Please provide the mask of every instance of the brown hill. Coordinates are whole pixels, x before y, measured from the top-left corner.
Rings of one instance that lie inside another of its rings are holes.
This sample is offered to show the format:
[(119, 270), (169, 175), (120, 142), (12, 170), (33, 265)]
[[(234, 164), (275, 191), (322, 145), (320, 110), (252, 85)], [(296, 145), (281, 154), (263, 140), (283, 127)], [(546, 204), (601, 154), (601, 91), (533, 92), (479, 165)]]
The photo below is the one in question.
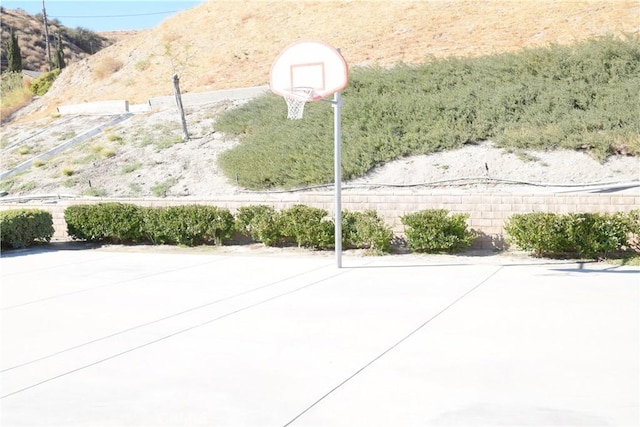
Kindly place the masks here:
[(149, 97), (172, 94), (171, 75), (179, 73), (183, 92), (197, 92), (267, 84), (271, 62), (284, 47), (299, 39), (320, 39), (340, 48), (350, 66), (367, 65), (389, 66), (398, 63), (420, 63), (430, 56), (474, 56), (522, 49), (555, 43), (566, 44), (604, 34), (637, 33), (640, 29), (640, 4), (636, 0), (572, 1), (561, 0), (429, 1), (278, 1), (235, 0), (231, 1), (210, 1), (173, 16), (154, 29), (139, 32), (65, 69), (48, 94), (33, 106), (43, 112), (62, 104), (114, 99), (126, 99), (134, 103), (145, 102)]
[[(2, 8), (0, 14), (2, 57), (2, 65), (4, 70), (6, 45), (9, 40), (11, 29), (17, 35), (23, 62), (23, 68), (28, 70), (43, 71), (48, 71), (46, 48), (46, 39), (44, 33), (44, 27), (42, 15), (33, 16), (20, 9), (13, 10)], [(57, 35), (60, 34), (67, 64), (71, 64), (87, 57), (114, 42), (109, 38), (82, 28), (73, 29), (63, 26), (58, 20), (48, 20), (48, 31), (50, 40), (52, 55), (56, 45)]]
[(140, 30), (120, 30), (116, 31), (108, 31), (100, 32), (97, 34), (109, 40), (113, 44), (121, 41), (125, 39), (133, 36), (140, 32)]

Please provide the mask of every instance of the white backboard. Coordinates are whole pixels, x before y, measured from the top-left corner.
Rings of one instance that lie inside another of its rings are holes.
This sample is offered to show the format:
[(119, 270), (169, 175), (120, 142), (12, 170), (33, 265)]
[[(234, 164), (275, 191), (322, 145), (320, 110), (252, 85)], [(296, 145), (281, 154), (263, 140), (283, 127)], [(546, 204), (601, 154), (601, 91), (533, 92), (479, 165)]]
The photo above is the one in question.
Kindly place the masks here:
[(284, 96), (290, 92), (292, 88), (301, 87), (309, 87), (315, 89), (311, 100), (317, 100), (331, 95), (336, 92), (340, 91), (348, 84), (348, 66), (339, 51), (323, 42), (317, 41), (300, 41), (289, 46), (278, 56), (272, 66), (270, 83), (271, 89), (276, 94)]

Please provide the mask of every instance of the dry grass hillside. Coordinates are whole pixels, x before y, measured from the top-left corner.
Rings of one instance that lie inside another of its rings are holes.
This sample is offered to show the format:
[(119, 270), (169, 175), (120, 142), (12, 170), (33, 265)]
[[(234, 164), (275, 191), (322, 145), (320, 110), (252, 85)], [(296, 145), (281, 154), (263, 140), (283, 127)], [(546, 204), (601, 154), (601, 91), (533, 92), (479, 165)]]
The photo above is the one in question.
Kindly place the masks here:
[[(9, 41), (11, 29), (18, 38), (23, 62), (23, 68), (28, 70), (43, 71), (48, 71), (45, 38), (44, 34), (43, 23), (40, 16), (33, 16), (20, 9), (13, 10), (2, 8), (1, 15), (1, 32), (2, 56), (4, 61), (6, 45)], [(74, 29), (66, 27), (55, 19), (48, 21), (48, 29), (51, 42), (52, 55), (55, 48), (55, 42), (59, 33), (62, 40), (66, 63), (69, 64), (88, 57), (93, 53), (113, 43), (112, 39), (107, 35), (100, 35), (79, 27)]]
[(65, 69), (49, 93), (28, 110), (45, 113), (62, 104), (125, 98), (134, 103), (145, 102), (149, 97), (172, 94), (171, 77), (176, 71), (180, 76), (183, 92), (199, 92), (267, 84), (271, 62), (284, 47), (299, 39), (320, 39), (340, 48), (350, 66), (369, 65), (389, 66), (398, 63), (420, 63), (430, 56), (475, 56), (558, 43), (567, 44), (604, 34), (633, 33), (640, 31), (640, 3), (636, 0), (578, 1), (554, 0), (430, 1), (208, 1), (173, 16), (154, 29), (139, 32)]

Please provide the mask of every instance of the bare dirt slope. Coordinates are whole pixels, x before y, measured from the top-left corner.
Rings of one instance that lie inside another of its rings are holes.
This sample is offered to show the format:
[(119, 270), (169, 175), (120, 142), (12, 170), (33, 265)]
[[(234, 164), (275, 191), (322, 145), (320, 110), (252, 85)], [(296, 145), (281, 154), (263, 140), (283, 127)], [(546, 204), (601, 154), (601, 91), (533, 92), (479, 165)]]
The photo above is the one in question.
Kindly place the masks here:
[[(220, 111), (234, 107), (233, 103), (224, 102), (203, 107), (187, 107), (187, 121), (191, 139), (183, 143), (178, 109), (136, 115), (121, 123), (105, 129), (97, 136), (66, 151), (63, 155), (37, 162), (24, 173), (4, 180), (0, 189), (10, 192), (6, 198), (39, 195), (120, 197), (130, 198), (155, 197), (209, 198), (243, 192), (242, 176), (226, 178), (215, 163), (219, 154), (235, 145), (236, 141), (214, 131), (215, 118)], [(612, 156), (603, 164), (584, 153), (569, 151), (507, 153), (487, 141), (474, 146), (430, 155), (414, 156), (388, 163), (364, 177), (346, 183), (346, 187), (359, 192), (373, 192), (382, 190), (415, 191), (445, 187), (445, 191), (465, 191), (484, 192), (507, 191), (553, 191), (545, 187), (523, 185), (529, 183), (555, 187), (560, 184), (566, 187), (554, 189), (561, 191), (574, 190), (570, 185), (625, 183), (640, 180), (640, 163), (636, 157)], [(3, 170), (48, 150), (106, 121), (104, 117), (79, 116), (55, 119), (47, 118), (34, 122), (12, 125), (8, 136), (12, 145), (3, 151)], [(287, 108), (282, 102), (283, 121)], [(13, 147), (25, 147), (24, 154)]]

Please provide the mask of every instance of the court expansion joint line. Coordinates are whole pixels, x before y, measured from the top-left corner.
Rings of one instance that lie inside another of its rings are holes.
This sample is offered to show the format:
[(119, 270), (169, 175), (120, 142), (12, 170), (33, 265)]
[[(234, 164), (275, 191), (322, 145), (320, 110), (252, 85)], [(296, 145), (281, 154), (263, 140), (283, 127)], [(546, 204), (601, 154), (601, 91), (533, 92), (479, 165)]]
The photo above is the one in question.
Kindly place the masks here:
[[(26, 271), (17, 271), (8, 273), (4, 272), (2, 277), (9, 278), (26, 274), (32, 274), (38, 272), (47, 272), (53, 270), (60, 270), (64, 268), (69, 266), (74, 267), (82, 264), (93, 263), (114, 257), (108, 254), (106, 254), (101, 257), (96, 259), (86, 259), (78, 261), (78, 260), (67, 262), (63, 264), (58, 264), (37, 268), (31, 268)], [(54, 252), (54, 250), (41, 252), (36, 252), (40, 249), (27, 249), (27, 251), (32, 251), (31, 253), (27, 252), (23, 255), (36, 255), (49, 254)]]
[(286, 427), (291, 425), (314, 407), (317, 405), (330, 395), (362, 372), (370, 366), (390, 352), (419, 331), (432, 321), (444, 313), (467, 296), (477, 289), (502, 270), (506, 266), (500, 266), (499, 268), (452, 302), (433, 316), (428, 319), (408, 334), (392, 345), (367, 363), (322, 396), (285, 424), (282, 427)]
[(231, 312), (183, 329), (134, 347), (71, 370), (28, 386), (0, 396), (0, 400), (12, 396), (55, 380), (86, 369), (100, 364), (124, 355), (152, 345), (215, 322), (274, 300), (300, 291), (318, 284), (348, 273), (353, 270), (341, 269), (338, 273), (312, 282), (302, 286), (245, 306)]
[(77, 345), (34, 359), (0, 370), (0, 374), (38, 362), (71, 351), (111, 338), (173, 318), (226, 301), (274, 286), (287, 281), (291, 280), (327, 267), (326, 265), (319, 267), (286, 277), (248, 290), (211, 301), (153, 320), (130, 327)]
[(18, 304), (12, 306), (0, 307), (0, 310), (8, 310), (17, 308), (50, 300), (87, 292), (112, 286), (117, 286), (143, 279), (160, 275), (198, 267), (223, 261), (228, 258), (228, 256), (211, 260), (204, 263), (199, 263), (187, 266), (170, 269), (169, 270), (151, 273), (128, 279), (87, 288), (65, 293), (50, 296)]

